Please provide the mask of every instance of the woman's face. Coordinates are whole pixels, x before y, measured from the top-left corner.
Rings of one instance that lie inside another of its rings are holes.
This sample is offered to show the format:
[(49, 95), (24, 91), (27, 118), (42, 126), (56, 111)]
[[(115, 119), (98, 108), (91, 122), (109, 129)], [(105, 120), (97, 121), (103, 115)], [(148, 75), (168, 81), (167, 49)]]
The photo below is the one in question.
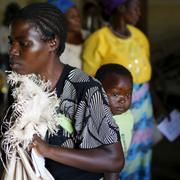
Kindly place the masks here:
[(138, 0), (131, 0), (128, 5), (127, 8), (127, 10), (125, 14), (125, 18), (127, 22), (128, 23), (134, 25), (136, 25), (138, 21), (141, 14), (140, 9), (140, 1)]
[(46, 42), (41, 39), (40, 32), (38, 32), (37, 28), (33, 27), (33, 25), (25, 21), (21, 20), (17, 20), (11, 25), (10, 30), (9, 42), (10, 46), (9, 52), (10, 60), (10, 65), (12, 69), (18, 73), (23, 74), (27, 74), (31, 73), (40, 74), (40, 75), (47, 70), (47, 65), (49, 56), (49, 52), (50, 50), (48, 42)]
[(68, 31), (71, 32), (79, 32), (81, 29), (81, 21), (80, 14), (77, 8), (75, 7), (71, 7), (65, 14), (65, 15), (67, 19), (68, 27)]
[(110, 78), (105, 78), (102, 83), (105, 90), (107, 94), (111, 110), (113, 115), (117, 115), (121, 114), (125, 112), (129, 109), (131, 103), (132, 89), (132, 81), (128, 76), (114, 75)]

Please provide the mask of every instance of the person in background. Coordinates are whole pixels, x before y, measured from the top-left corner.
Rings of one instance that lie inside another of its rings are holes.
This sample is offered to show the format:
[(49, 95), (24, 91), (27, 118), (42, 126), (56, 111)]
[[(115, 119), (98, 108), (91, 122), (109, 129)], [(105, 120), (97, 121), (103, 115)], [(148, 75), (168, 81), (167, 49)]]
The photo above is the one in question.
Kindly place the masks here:
[[(4, 116), (7, 104), (7, 97), (8, 89), (6, 77), (5, 73), (1, 70), (0, 71), (0, 100), (1, 98), (0, 105), (0, 125), (2, 120), (2, 119)], [(0, 134), (1, 136), (1, 132)]]
[(91, 33), (98, 29), (103, 25), (103, 21), (100, 11), (100, 9), (97, 3), (95, 2), (89, 1), (85, 1), (87, 2), (84, 2), (82, 10), (82, 23), (83, 29), (84, 29)]
[(9, 49), (8, 39), (9, 31), (9, 25), (13, 17), (14, 16), (16, 15), (20, 8), (19, 4), (18, 4), (14, 2), (10, 2), (5, 9), (3, 20), (3, 24), (0, 27), (0, 100), (1, 98), (0, 107), (0, 119), (2, 120), (3, 117), (9, 102), (8, 101), (8, 88), (6, 76), (5, 70), (10, 70), (9, 61), (8, 51)]
[[(129, 110), (131, 103), (132, 91), (133, 85), (133, 81), (131, 73), (124, 67), (122, 65), (116, 64), (105, 64), (100, 67), (97, 71), (95, 77), (97, 79), (102, 83), (104, 89), (107, 94), (111, 111), (113, 115), (113, 117), (120, 130), (120, 134), (124, 155), (126, 156), (127, 153), (131, 142), (132, 136), (133, 125), (134, 123), (133, 117), (131, 111)], [(119, 178), (119, 173), (105, 173), (105, 177), (113, 177), (114, 180)]]
[(48, 3), (52, 4), (62, 11), (64, 14), (67, 20), (68, 31), (66, 45), (65, 50), (61, 56), (60, 59), (60, 61), (66, 64), (68, 64), (74, 67), (76, 67), (80, 69), (82, 68), (82, 62), (81, 58), (82, 46), (83, 43), (85, 38), (88, 36), (89, 32), (84, 30), (82, 30), (80, 13), (75, 4), (70, 0), (48, 0)]
[(46, 142), (36, 135), (34, 135), (31, 147), (36, 149), (35, 150), (45, 158), (45, 166), (56, 180), (98, 180), (103, 176), (103, 172), (118, 172), (123, 168), (124, 162), (124, 158), (120, 141), (118, 128), (113, 119), (112, 114), (109, 108), (106, 95), (100, 83), (77, 68), (66, 65), (59, 61), (59, 57), (65, 48), (66, 34), (67, 33), (65, 19), (61, 11), (54, 6), (48, 3), (36, 3), (27, 6), (21, 9), (18, 14), (13, 20), (10, 27), (10, 49), (9, 53), (12, 70), (20, 74), (29, 74), (33, 73), (51, 82), (51, 90), (56, 89), (57, 95), (60, 99), (60, 103), (57, 111), (63, 114), (68, 119), (67, 121), (73, 130), (71, 133), (59, 125), (59, 130), (56, 135), (47, 137)]
[(150, 180), (150, 173), (152, 146), (153, 137), (152, 132), (154, 124), (154, 119), (150, 92), (149, 87), (149, 82), (151, 78), (151, 69), (150, 56), (149, 43), (147, 37), (138, 29), (134, 26), (138, 21), (140, 14), (140, 4), (139, 0), (101, 0), (101, 3), (105, 12), (110, 18), (108, 26), (103, 27), (95, 32), (88, 38), (84, 44), (84, 48), (82, 56), (83, 58), (83, 70), (90, 75), (94, 75), (99, 67), (104, 64), (113, 63), (120, 64), (127, 68), (131, 73), (133, 77), (133, 91), (131, 109), (133, 115), (134, 121), (133, 137), (125, 162), (125, 166), (120, 175), (120, 179), (131, 179), (136, 180), (143, 179)]
[(3, 23), (0, 27), (0, 69), (4, 71), (10, 69), (9, 66), (8, 49), (9, 49), (8, 40), (9, 29), (8, 28), (10, 21), (11, 21), (13, 16), (18, 12), (20, 8), (19, 4), (15, 3), (16, 2), (12, 2), (7, 5), (7, 6), (4, 13)]

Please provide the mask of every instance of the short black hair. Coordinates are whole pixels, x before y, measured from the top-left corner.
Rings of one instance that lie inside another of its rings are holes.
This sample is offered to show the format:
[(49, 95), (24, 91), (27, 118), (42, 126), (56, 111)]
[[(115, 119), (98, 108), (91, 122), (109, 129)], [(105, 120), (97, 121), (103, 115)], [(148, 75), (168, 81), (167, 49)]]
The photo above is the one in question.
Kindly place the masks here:
[(13, 18), (12, 23), (18, 19), (21, 19), (26, 21), (30, 23), (36, 27), (40, 32), (42, 37), (40, 38), (45, 41), (50, 40), (56, 37), (60, 40), (60, 42), (56, 52), (58, 56), (60, 56), (64, 50), (65, 46), (65, 43), (67, 35), (67, 29), (66, 20), (63, 14), (59, 9), (52, 5), (48, 3), (35, 3), (28, 5), (20, 10), (17, 15)]
[(9, 3), (6, 8), (4, 14), (3, 24), (6, 26), (9, 26), (10, 23), (14, 15), (15, 16), (17, 14), (20, 9), (20, 7), (18, 3), (14, 2), (10, 3)]
[(130, 71), (126, 68), (123, 66), (119, 64), (114, 64), (110, 63), (108, 64), (102, 65), (97, 71), (95, 75), (95, 78), (99, 80), (100, 82), (104, 82), (103, 81), (106, 77), (107, 75), (112, 76), (110, 75), (116, 74), (122, 76), (126, 76), (130, 78), (133, 83), (133, 78)]

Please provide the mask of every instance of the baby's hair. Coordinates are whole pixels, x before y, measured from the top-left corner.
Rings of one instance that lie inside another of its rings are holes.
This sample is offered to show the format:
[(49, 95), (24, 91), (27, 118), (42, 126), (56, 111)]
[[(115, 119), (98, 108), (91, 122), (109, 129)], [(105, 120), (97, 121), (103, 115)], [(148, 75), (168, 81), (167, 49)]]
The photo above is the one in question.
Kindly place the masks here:
[(66, 22), (65, 18), (63, 14), (59, 9), (52, 5), (47, 3), (33, 3), (21, 9), (18, 14), (14, 17), (12, 23), (18, 19), (21, 19), (26, 21), (30, 23), (35, 26), (36, 29), (40, 31), (42, 37), (40, 38), (45, 41), (50, 40), (56, 37), (58, 38), (60, 42), (58, 47), (57, 50), (57, 55), (59, 56), (64, 51), (66, 38), (67, 34), (67, 29)]
[(113, 75), (114, 74), (122, 76), (126, 76), (130, 78), (132, 82), (133, 80), (131, 73), (128, 69), (123, 66), (119, 64), (104, 64), (106, 65), (102, 65), (97, 71), (95, 75), (95, 78), (99, 80), (100, 82), (104, 82), (103, 81), (107, 76), (108, 75), (109, 77)]

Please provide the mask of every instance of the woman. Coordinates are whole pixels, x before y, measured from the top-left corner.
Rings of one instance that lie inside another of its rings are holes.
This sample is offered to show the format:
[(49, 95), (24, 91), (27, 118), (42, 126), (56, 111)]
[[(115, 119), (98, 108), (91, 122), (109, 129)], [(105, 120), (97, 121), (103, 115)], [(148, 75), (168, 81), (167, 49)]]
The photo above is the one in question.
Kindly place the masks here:
[(93, 1), (85, 1), (82, 8), (82, 15), (83, 19), (82, 20), (83, 28), (92, 33), (96, 30), (100, 28), (101, 27), (103, 23), (98, 4), (97, 5), (96, 1), (92, 2)]
[(89, 74), (94, 75), (99, 67), (104, 64), (113, 63), (120, 64), (129, 69), (133, 77), (133, 92), (131, 109), (134, 117), (135, 124), (134, 126), (132, 143), (129, 149), (126, 159), (124, 168), (120, 174), (120, 179), (131, 179), (135, 180), (144, 179), (150, 179), (150, 167), (151, 157), (152, 139), (153, 117), (151, 98), (149, 91), (149, 85), (148, 83), (151, 77), (151, 72), (149, 45), (148, 40), (142, 32), (134, 26), (139, 18), (140, 14), (139, 0), (101, 0), (102, 4), (107, 16), (110, 16), (110, 24), (97, 31), (88, 38), (84, 45), (83, 58), (83, 70)]
[(82, 30), (81, 24), (81, 20), (80, 13), (76, 6), (72, 1), (68, 0), (48, 0), (49, 3), (54, 5), (63, 12), (66, 18), (67, 22), (68, 30), (67, 35), (66, 46), (65, 50), (61, 56), (60, 58), (61, 62), (65, 63), (77, 68), (82, 69), (82, 61), (81, 59), (82, 45), (84, 41), (84, 40), (88, 35), (89, 34), (88, 31)]
[(55, 7), (47, 3), (37, 3), (27, 6), (20, 10), (19, 14), (15, 17), (11, 24), (10, 33), (10, 42), (11, 44), (9, 53), (10, 55), (11, 68), (18, 73), (23, 74), (27, 74), (34, 73), (51, 82), (51, 90), (56, 89), (60, 102), (59, 107), (57, 111), (65, 115), (73, 125), (73, 133), (69, 133), (60, 126), (57, 134), (48, 138), (46, 142), (36, 135), (34, 135), (32, 146), (40, 154), (45, 157), (46, 162), (45, 165), (56, 180), (82, 180), (86, 179), (93, 180), (99, 179), (105, 171), (116, 172), (122, 169), (124, 161), (121, 144), (119, 140), (118, 129), (113, 120), (103, 90), (100, 84), (91, 77), (88, 76), (78, 69), (65, 65), (59, 61), (59, 57), (64, 50), (66, 38), (66, 24), (63, 14)]

